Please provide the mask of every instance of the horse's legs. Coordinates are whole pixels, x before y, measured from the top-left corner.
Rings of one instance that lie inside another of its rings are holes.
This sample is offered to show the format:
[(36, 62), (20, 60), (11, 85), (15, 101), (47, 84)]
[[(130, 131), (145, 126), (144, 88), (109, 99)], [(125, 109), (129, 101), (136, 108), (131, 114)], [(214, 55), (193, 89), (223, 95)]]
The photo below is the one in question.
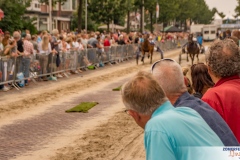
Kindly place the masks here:
[(142, 58), (141, 60), (144, 64), (144, 61), (145, 51), (142, 51)]
[(152, 64), (153, 50), (150, 54), (150, 64)]
[(136, 64), (138, 65), (139, 53), (137, 53), (136, 56)]
[(191, 53), (193, 54), (190, 54), (190, 57), (192, 61), (192, 66), (194, 62), (194, 59), (195, 53)]
[(199, 54), (198, 52), (196, 56), (197, 58), (197, 63), (199, 63)]
[(187, 63), (189, 61), (188, 54), (190, 53), (186, 52), (187, 59)]

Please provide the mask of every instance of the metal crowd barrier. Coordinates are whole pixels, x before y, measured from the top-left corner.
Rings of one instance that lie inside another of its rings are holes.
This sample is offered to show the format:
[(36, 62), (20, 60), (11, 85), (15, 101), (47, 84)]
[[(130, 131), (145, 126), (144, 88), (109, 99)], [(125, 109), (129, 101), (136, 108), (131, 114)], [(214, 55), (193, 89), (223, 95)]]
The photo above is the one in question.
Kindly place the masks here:
[[(84, 50), (71, 50), (54, 54), (50, 53), (50, 54), (45, 53), (32, 55), (30, 65), (29, 71), (30, 71), (29, 77), (25, 77), (22, 79), (17, 78), (18, 73), (22, 72), (22, 64), (23, 56), (13, 57), (0, 56), (0, 85), (10, 84), (11, 85), (18, 90), (20, 89), (18, 83), (23, 80), (31, 79), (33, 82), (37, 83), (37, 80), (54, 77), (60, 73), (67, 77), (71, 74), (68, 72), (73, 72), (78, 73), (79, 69), (86, 69), (89, 65), (93, 65), (99, 67), (99, 63), (107, 64), (118, 63), (129, 59), (134, 58), (139, 50), (139, 44), (132, 44), (128, 45), (124, 45), (105, 47), (101, 49), (92, 48), (88, 48)], [(174, 43), (171, 41), (165, 41), (164, 43), (160, 42), (156, 42), (156, 46), (157, 46), (166, 51), (172, 49), (177, 48), (178, 44), (182, 45), (186, 43), (186, 40), (180, 40)]]
[(187, 41), (188, 40), (183, 39), (179, 39), (181, 40), (165, 40), (164, 42), (158, 41), (156, 42), (156, 46), (160, 47), (163, 51), (171, 50), (175, 48), (178, 48), (184, 45)]

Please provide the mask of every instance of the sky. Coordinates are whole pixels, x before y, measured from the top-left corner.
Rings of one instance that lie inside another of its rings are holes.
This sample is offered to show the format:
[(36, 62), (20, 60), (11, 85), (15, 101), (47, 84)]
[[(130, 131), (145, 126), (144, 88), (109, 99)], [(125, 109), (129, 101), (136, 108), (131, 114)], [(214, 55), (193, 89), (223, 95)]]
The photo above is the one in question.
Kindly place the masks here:
[(235, 11), (234, 11), (237, 5), (237, 0), (205, 0), (205, 1), (208, 5), (211, 10), (214, 7), (216, 7), (219, 12), (223, 12), (226, 15), (230, 14), (235, 15)]

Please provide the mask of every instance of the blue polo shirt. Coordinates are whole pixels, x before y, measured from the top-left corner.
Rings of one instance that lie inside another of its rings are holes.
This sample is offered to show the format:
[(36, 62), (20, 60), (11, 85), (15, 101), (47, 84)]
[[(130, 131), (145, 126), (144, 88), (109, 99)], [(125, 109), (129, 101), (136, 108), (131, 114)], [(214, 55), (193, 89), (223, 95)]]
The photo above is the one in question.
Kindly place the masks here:
[[(204, 147), (217, 146), (223, 146), (223, 144), (219, 138), (212, 130), (197, 112), (190, 108), (184, 107), (174, 108), (171, 103), (167, 101), (156, 110), (153, 114), (151, 118), (147, 123), (145, 127), (144, 139), (144, 143), (146, 152), (146, 159), (149, 160), (198, 160), (207, 160), (207, 155), (212, 153), (209, 149), (209, 154), (204, 149)], [(204, 153), (201, 152), (204, 151)]]
[(227, 124), (219, 114), (211, 107), (206, 103), (200, 99), (195, 97), (191, 95), (187, 92), (186, 92), (178, 98), (174, 105), (176, 107), (182, 107), (180, 106), (188, 107), (193, 109), (201, 115), (201, 116), (210, 127), (219, 137), (225, 146), (239, 146), (238, 140), (236, 138), (231, 130)]

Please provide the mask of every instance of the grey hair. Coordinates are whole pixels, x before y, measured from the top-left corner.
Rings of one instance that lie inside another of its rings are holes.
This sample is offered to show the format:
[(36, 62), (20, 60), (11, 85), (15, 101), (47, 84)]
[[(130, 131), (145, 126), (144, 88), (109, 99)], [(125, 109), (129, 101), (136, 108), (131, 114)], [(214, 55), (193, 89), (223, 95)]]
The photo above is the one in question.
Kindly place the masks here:
[(13, 34), (14, 39), (15, 38), (19, 38), (17, 39), (21, 38), (21, 36), (19, 32), (18, 31), (14, 31)]
[(215, 76), (219, 78), (231, 76), (235, 75), (240, 73), (240, 57), (239, 48), (232, 39), (226, 39), (224, 40), (220, 41), (215, 41), (211, 46), (208, 53), (207, 58), (207, 64), (210, 68), (212, 72)]
[(142, 71), (141, 71), (137, 73), (137, 74), (134, 78), (124, 84), (121, 91), (122, 94), (122, 98), (123, 102), (127, 109), (131, 109), (141, 114), (148, 115), (150, 115), (159, 107), (166, 101), (168, 100), (164, 92), (161, 87), (150, 73)]
[(26, 38), (27, 40), (31, 40), (31, 34), (26, 34)]
[(176, 62), (174, 61), (170, 61), (165, 60), (158, 62), (153, 69), (152, 73), (153, 75), (157, 80), (157, 81), (162, 87), (168, 98), (169, 95), (174, 95), (179, 93), (183, 93), (187, 91), (186, 85), (185, 85), (184, 81), (184, 77), (181, 66)]
[(52, 32), (53, 35), (57, 35), (59, 33), (58, 29), (53, 29)]

